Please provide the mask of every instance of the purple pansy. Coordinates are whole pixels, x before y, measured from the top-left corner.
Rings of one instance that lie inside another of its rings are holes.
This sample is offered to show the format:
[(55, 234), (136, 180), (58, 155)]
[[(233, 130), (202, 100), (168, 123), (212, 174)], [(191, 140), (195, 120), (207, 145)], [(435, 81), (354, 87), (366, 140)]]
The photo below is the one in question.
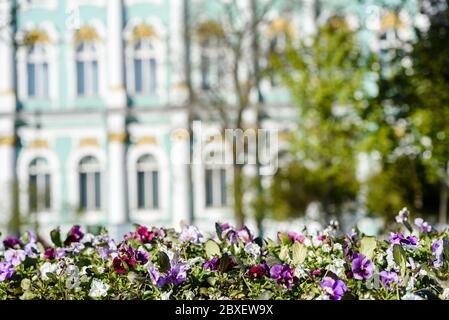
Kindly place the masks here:
[(326, 277), (320, 282), (320, 286), (325, 292), (329, 297), (330, 299), (335, 300), (341, 300), (341, 299), (347, 291), (347, 288), (345, 284), (342, 280), (338, 279), (336, 280), (330, 277)]
[(189, 242), (194, 244), (198, 244), (201, 243), (202, 238), (202, 234), (200, 232), (197, 227), (190, 225), (186, 226), (184, 226), (180, 234), (179, 239), (182, 242)]
[(391, 284), (395, 283), (399, 283), (399, 278), (396, 272), (392, 271), (391, 272), (389, 271), (383, 270), (385, 271), (380, 272), (380, 277), (383, 284), (386, 288), (391, 289)]
[(14, 273), (14, 268), (12, 264), (8, 262), (0, 262), (0, 282), (2, 282), (6, 280), (6, 279), (10, 279)]
[(141, 264), (144, 264), (148, 262), (149, 258), (149, 254), (145, 250), (139, 249), (135, 251), (135, 257), (137, 262)]
[(417, 225), (422, 233), (430, 233), (432, 231), (432, 227), (429, 223), (425, 221), (421, 218), (416, 218), (414, 222), (415, 222), (415, 225)]
[(4, 253), (6, 262), (10, 263), (11, 265), (16, 266), (20, 265), (25, 259), (26, 258), (26, 254), (24, 250), (9, 249)]
[(418, 244), (418, 240), (417, 237), (413, 236), (410, 236), (404, 237), (404, 235), (400, 233), (391, 233), (389, 239), (391, 244), (399, 244), (406, 245), (415, 246)]
[(297, 241), (303, 243), (305, 239), (306, 238), (302, 235), (297, 234), (296, 232), (290, 231), (291, 232), (287, 232), (287, 235), (292, 242), (296, 242)]
[(80, 242), (80, 241), (84, 236), (84, 234), (81, 229), (81, 227), (82, 226), (76, 225), (72, 227), (68, 233), (68, 235), (64, 243), (67, 246), (73, 243), (74, 242)]
[(369, 259), (365, 256), (361, 254), (357, 254), (352, 262), (352, 267), (353, 277), (356, 279), (361, 280), (365, 280), (371, 278), (374, 272), (374, 266), (371, 260)]
[(22, 244), (21, 240), (17, 238), (12, 236), (7, 236), (3, 241), (4, 246), (7, 250), (7, 248), (11, 248), (20, 247)]
[(210, 260), (205, 262), (203, 266), (203, 268), (211, 271), (218, 271), (219, 269), (220, 259), (217, 257), (215, 257)]
[(180, 262), (176, 260), (172, 260), (170, 263), (171, 265), (170, 270), (164, 274), (161, 274), (157, 268), (153, 265), (148, 265), (148, 271), (153, 284), (160, 288), (161, 288), (171, 283), (171, 284), (178, 285), (186, 281), (187, 277), (187, 273), (190, 268), (188, 264)]
[(278, 284), (283, 284), (288, 288), (290, 288), (293, 283), (295, 279), (294, 273), (295, 269), (287, 264), (279, 265), (281, 264), (275, 264), (277, 265), (273, 265), (270, 269), (270, 278), (277, 280)]
[(432, 260), (432, 264), (436, 267), (441, 267), (443, 264), (443, 249), (444, 249), (443, 245), (443, 241), (442, 239), (438, 239), (432, 243), (431, 248), (432, 254), (435, 258), (436, 259)]

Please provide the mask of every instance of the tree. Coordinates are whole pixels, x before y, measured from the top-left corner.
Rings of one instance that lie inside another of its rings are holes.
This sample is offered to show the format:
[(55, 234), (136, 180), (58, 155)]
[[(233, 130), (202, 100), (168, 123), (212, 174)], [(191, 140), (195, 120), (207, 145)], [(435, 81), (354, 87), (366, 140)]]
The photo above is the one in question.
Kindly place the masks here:
[[(201, 61), (200, 69), (206, 72), (212, 62), (214, 68), (218, 68), (217, 75), (218, 81), (203, 82), (200, 88), (194, 87), (193, 102), (197, 107), (196, 112), (196, 118), (215, 121), (219, 123), (223, 137), (225, 129), (237, 129), (244, 130), (253, 128), (258, 125), (258, 121), (251, 123), (245, 120), (245, 114), (253, 111), (258, 119), (258, 106), (260, 95), (259, 84), (261, 76), (259, 69), (259, 62), (265, 58), (267, 53), (259, 47), (257, 34), (262, 26), (268, 24), (267, 12), (275, 6), (276, 0), (271, 0), (262, 4), (255, 0), (249, 1), (229, 1), (217, 3), (206, 3), (220, 12), (216, 17), (211, 17), (207, 20), (191, 18), (197, 22), (191, 25), (193, 42), (197, 41), (202, 49), (214, 49), (220, 58), (213, 61)], [(248, 187), (252, 185), (243, 173), (244, 163), (240, 163), (235, 159), (245, 159), (248, 154), (247, 142), (244, 136), (235, 137), (232, 153), (234, 161), (232, 165), (233, 177), (232, 192), (235, 217), (238, 225), (243, 227), (246, 215), (246, 208), (243, 199)], [(263, 216), (263, 206), (258, 205), (256, 210), (260, 229)], [(255, 187), (256, 192), (261, 192), (259, 174), (257, 171)], [(243, 151), (236, 147), (242, 144), (246, 145)], [(243, 8), (245, 4), (249, 4), (249, 8)]]
[[(292, 40), (283, 56), (273, 56), (274, 65), (281, 73), (283, 81), (289, 89), (299, 110), (299, 117), (297, 121), (298, 130), (292, 139), (291, 155), (293, 162), (274, 179), (273, 189), (274, 211), (279, 207), (284, 207), (284, 211), (299, 214), (313, 201), (319, 201), (325, 214), (335, 214), (339, 212), (342, 205), (355, 200), (359, 189), (356, 173), (356, 159), (358, 143), (361, 134), (360, 113), (365, 107), (363, 102), (365, 97), (363, 86), (364, 77), (370, 69), (370, 59), (363, 57), (355, 37), (355, 31), (351, 30), (342, 17), (334, 16), (318, 29), (317, 33), (309, 39), (301, 39), (296, 45)], [(282, 194), (283, 186), (291, 191)]]
[[(381, 165), (382, 170), (375, 179), (383, 181), (383, 185), (398, 186), (398, 176), (404, 177), (404, 169), (409, 173), (402, 185), (403, 191), (397, 193), (398, 199), (421, 213), (435, 212), (435, 196), (429, 196), (429, 191), (439, 190), (439, 223), (447, 224), (447, 214), (449, 171), (448, 165), (449, 155), (449, 93), (447, 89), (449, 85), (449, 32), (449, 12), (447, 0), (431, 0), (421, 11), (427, 15), (429, 22), (429, 29), (415, 28), (416, 39), (411, 43), (403, 45), (393, 53), (395, 58), (386, 65), (388, 72), (381, 72), (378, 108), (371, 116), (377, 128), (372, 137), (376, 150), (382, 155)], [(375, 204), (377, 186), (371, 185), (371, 204)], [(412, 50), (402, 50), (408, 45)]]

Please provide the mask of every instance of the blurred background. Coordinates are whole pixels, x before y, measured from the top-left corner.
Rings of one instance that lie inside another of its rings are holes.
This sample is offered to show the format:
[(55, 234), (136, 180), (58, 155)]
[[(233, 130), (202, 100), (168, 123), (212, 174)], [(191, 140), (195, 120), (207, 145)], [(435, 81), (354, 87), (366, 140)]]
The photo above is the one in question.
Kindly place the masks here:
[[(0, 227), (3, 233), (14, 233), (31, 228), (43, 236), (56, 226), (66, 229), (79, 223), (92, 232), (106, 226), (114, 236), (119, 236), (131, 230), (134, 224), (179, 227), (182, 221), (212, 231), (216, 221), (250, 226), (255, 234), (272, 236), (279, 230), (316, 229), (335, 219), (345, 231), (357, 225), (366, 234), (376, 234), (385, 226), (389, 226), (400, 209), (407, 206), (414, 215), (443, 226), (447, 224), (449, 169), (449, 11), (448, 0), (63, 0), (0, 0)], [(276, 160), (277, 172), (266, 174), (261, 152), (256, 152), (256, 161), (209, 164), (175, 160), (193, 157), (195, 146), (202, 144), (206, 152), (219, 153), (228, 148), (234, 159), (248, 158), (251, 150), (261, 150), (258, 136), (255, 144), (248, 137), (252, 129), (261, 128), (276, 132), (276, 148), (267, 156)], [(224, 129), (239, 129), (246, 133), (232, 139), (247, 146), (241, 150), (224, 143)], [(198, 139), (194, 134), (195, 120), (215, 133)]]

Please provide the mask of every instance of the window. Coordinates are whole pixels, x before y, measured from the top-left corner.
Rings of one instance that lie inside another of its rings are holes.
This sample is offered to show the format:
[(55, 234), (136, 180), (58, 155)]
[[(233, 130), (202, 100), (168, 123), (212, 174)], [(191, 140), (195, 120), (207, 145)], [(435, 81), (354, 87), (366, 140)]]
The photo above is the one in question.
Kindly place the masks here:
[(159, 206), (159, 175), (156, 161), (154, 157), (150, 155), (144, 155), (138, 159), (137, 164), (137, 205), (138, 209), (157, 209)]
[(205, 183), (206, 207), (222, 207), (227, 205), (227, 197), (226, 190), (227, 192), (226, 174), (226, 170), (223, 168), (209, 168), (205, 170)]
[(44, 45), (39, 43), (36, 43), (28, 47), (27, 52), (27, 65), (26, 69), (27, 75), (27, 93), (28, 97), (33, 98), (47, 98), (49, 94), (49, 75), (48, 58), (46, 49)]
[(79, 200), (80, 208), (84, 210), (97, 210), (101, 208), (101, 177), (100, 166), (98, 160), (91, 156), (89, 156), (82, 159), (79, 164)]
[(214, 86), (218, 86), (222, 85), (225, 75), (225, 57), (224, 52), (220, 49), (222, 48), (220, 39), (215, 38), (211, 38), (202, 42), (201, 47), (200, 72), (201, 70), (201, 88), (204, 90), (210, 90)]
[(94, 41), (83, 41), (77, 46), (76, 51), (76, 60), (77, 92), (77, 96), (96, 96), (98, 93), (98, 66), (97, 51), (96, 46)]
[(153, 94), (156, 92), (157, 84), (157, 64), (155, 50), (153, 41), (149, 38), (141, 38), (133, 44), (132, 61), (132, 67), (134, 75), (133, 79), (129, 79), (129, 83), (136, 94)]
[(29, 208), (30, 212), (39, 212), (51, 209), (51, 177), (48, 163), (45, 159), (41, 158), (37, 158), (30, 163), (29, 168)]

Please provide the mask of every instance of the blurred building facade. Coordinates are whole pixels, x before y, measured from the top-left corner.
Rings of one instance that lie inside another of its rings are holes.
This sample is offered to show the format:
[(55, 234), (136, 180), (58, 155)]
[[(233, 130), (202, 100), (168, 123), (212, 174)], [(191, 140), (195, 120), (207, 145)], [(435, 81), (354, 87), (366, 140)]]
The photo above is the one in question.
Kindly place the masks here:
[[(193, 38), (190, 48), (185, 45), (185, 12), (189, 11), (193, 19), (206, 20), (215, 15), (218, 1), (194, 0), (30, 0), (8, 1), (2, 0), (0, 4), (0, 21), (12, 21), (1, 28), (0, 48), (0, 222), (3, 229), (10, 223), (13, 213), (18, 213), (25, 224), (38, 224), (43, 229), (58, 225), (67, 226), (77, 223), (115, 227), (122, 233), (133, 223), (177, 226), (181, 220), (191, 221), (191, 196), (196, 225), (211, 226), (214, 221), (233, 221), (233, 212), (228, 190), (230, 179), (229, 168), (209, 168), (199, 165), (194, 171), (191, 188), (188, 182), (187, 166), (170, 160), (190, 151), (186, 136), (179, 129), (188, 127), (188, 94), (186, 86), (186, 70), (190, 70), (193, 86), (201, 92), (207, 90), (210, 83), (225, 81), (219, 67), (224, 58), (219, 51), (201, 46)], [(298, 1), (298, 8), (287, 17), (274, 8), (266, 15), (272, 22), (272, 30), (288, 26), (304, 32), (313, 32), (317, 21), (326, 17), (326, 7), (346, 6), (351, 8), (348, 20), (355, 22), (366, 14), (366, 42), (377, 39), (374, 45), (380, 50), (394, 42), (397, 32), (409, 33), (405, 26), (416, 11), (417, 5), (413, 0), (406, 9), (398, 13), (389, 12), (376, 1), (369, 5), (356, 5), (354, 1), (324, 1), (319, 8), (314, 0)], [(287, 130), (295, 113), (287, 92), (273, 80), (264, 80), (261, 85), (267, 117), (264, 124)], [(276, 45), (277, 37), (264, 34), (261, 39), (265, 46)], [(248, 1), (241, 1), (243, 10), (249, 10)], [(186, 59), (188, 47), (190, 59)]]

